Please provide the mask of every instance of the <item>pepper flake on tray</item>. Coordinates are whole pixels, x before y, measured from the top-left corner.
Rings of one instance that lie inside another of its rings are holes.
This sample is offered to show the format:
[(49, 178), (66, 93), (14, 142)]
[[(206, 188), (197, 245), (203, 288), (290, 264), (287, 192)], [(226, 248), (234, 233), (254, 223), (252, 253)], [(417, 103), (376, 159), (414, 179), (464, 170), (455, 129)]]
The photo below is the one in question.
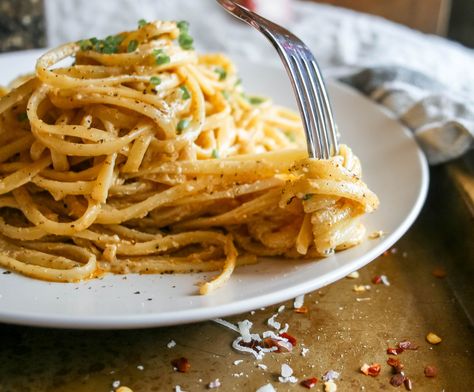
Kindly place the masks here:
[(400, 359), (391, 357), (387, 360), (387, 364), (392, 368), (395, 373), (399, 373), (403, 371), (404, 367), (404, 366), (400, 361)]
[(374, 284), (382, 284), (386, 286), (390, 286), (390, 283), (387, 276), (385, 275), (377, 275), (373, 277), (372, 282)]
[(370, 365), (369, 365), (366, 363), (364, 363), (360, 369), (362, 373), (368, 376), (375, 377), (379, 375), (381, 369), (381, 365), (377, 363), (373, 363)]
[(308, 389), (315, 387), (318, 381), (319, 380), (315, 377), (313, 377), (301, 381), (300, 384), (302, 386)]
[(447, 272), (443, 267), (439, 266), (436, 266), (432, 271), (432, 275), (437, 278), (442, 279), (446, 277), (447, 276)]
[(329, 381), (324, 382), (324, 391), (327, 392), (336, 392), (337, 390), (337, 386), (333, 380), (329, 380)]
[(386, 352), (387, 352), (388, 355), (397, 355), (401, 354), (404, 350), (403, 348), (399, 347), (395, 348), (387, 348)]
[(405, 376), (403, 373), (403, 372), (399, 373), (398, 373), (392, 376), (390, 380), (390, 384), (396, 387), (397, 387), (401, 386), (404, 382), (406, 377)]
[(418, 345), (413, 343), (409, 341), (402, 341), (397, 344), (398, 348), (405, 350), (416, 350), (420, 347)]
[(432, 332), (431, 332), (426, 335), (426, 340), (431, 344), (435, 345), (439, 344), (442, 340), (439, 336)]
[(436, 367), (427, 365), (424, 369), (424, 372), (425, 376), (429, 378), (433, 378), (437, 376), (438, 371)]
[(179, 372), (184, 373), (188, 372), (191, 367), (191, 366), (187, 358), (183, 357), (175, 359), (172, 361), (171, 362), (172, 366)]

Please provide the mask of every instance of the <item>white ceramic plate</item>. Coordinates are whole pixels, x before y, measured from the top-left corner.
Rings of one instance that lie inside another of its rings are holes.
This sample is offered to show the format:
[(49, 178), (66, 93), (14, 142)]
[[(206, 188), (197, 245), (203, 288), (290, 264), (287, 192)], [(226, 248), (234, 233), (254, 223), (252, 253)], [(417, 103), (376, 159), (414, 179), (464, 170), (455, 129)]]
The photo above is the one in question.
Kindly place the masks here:
[[(360, 245), (323, 260), (311, 262), (287, 262), (281, 259), (266, 260), (256, 265), (239, 268), (226, 286), (207, 296), (197, 296), (196, 283), (203, 280), (206, 274), (168, 275), (146, 275), (110, 276), (76, 284), (50, 283), (27, 278), (16, 274), (0, 274), (0, 321), (4, 322), (48, 327), (101, 329), (153, 327), (193, 322), (240, 313), (280, 302), (319, 288), (337, 280), (367, 264), (395, 243), (406, 231), (419, 213), (427, 193), (428, 173), (426, 162), (410, 133), (377, 106), (347, 87), (331, 81), (329, 88), (343, 142), (351, 146), (362, 162), (365, 182), (379, 195), (381, 203), (379, 210), (363, 219), (369, 232), (381, 230), (389, 234), (381, 239), (366, 241)], [(283, 70), (260, 64), (238, 61), (245, 86), (249, 92), (271, 96), (277, 103), (294, 106), (294, 99)], [(31, 71), (40, 51), (30, 51), (0, 55), (0, 84), (5, 84), (19, 73)]]

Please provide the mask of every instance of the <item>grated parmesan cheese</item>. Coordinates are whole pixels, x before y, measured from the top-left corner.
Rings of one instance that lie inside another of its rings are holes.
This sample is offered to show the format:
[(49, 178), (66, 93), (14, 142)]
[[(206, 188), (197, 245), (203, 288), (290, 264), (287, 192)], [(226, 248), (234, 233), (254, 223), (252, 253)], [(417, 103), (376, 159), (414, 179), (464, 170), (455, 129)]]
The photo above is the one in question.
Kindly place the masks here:
[(236, 360), (232, 363), (237, 366), (238, 365), (242, 363), (244, 361), (242, 360)]
[(264, 364), (257, 364), (257, 367), (263, 370), (267, 370), (269, 368)]
[(301, 349), (301, 356), (306, 357), (306, 355), (309, 351), (309, 349), (304, 347)]
[(281, 323), (280, 323), (275, 320), (278, 315), (278, 313), (277, 313), (273, 315), (267, 320), (267, 324), (273, 328), (277, 330), (279, 330), (281, 327)]
[(340, 373), (336, 371), (332, 370), (328, 370), (322, 377), (323, 381), (329, 381), (336, 380), (340, 377)]
[(284, 311), (285, 307), (285, 305), (281, 305), (278, 309), (277, 311), (278, 313), (282, 313)]
[(256, 392), (276, 392), (272, 384), (269, 383), (257, 389)]
[(244, 342), (247, 343), (251, 342), (252, 338), (250, 331), (250, 330), (253, 325), (253, 323), (248, 320), (243, 320), (245, 321), (238, 322), (238, 329), (242, 337)]
[(210, 389), (215, 389), (220, 387), (221, 385), (221, 384), (218, 378), (214, 380), (209, 383), (207, 387)]
[(295, 309), (297, 309), (301, 308), (304, 304), (304, 299), (305, 295), (299, 295), (301, 296), (297, 296), (294, 300), (294, 304), (293, 305)]
[(170, 349), (176, 346), (176, 342), (173, 340), (169, 341), (167, 344), (167, 348)]
[(178, 385), (177, 384), (174, 388), (174, 392), (187, 392), (183, 390), (182, 390), (180, 386)]
[(278, 377), (279, 382), (284, 383), (295, 383), (299, 380), (294, 376), (293, 375), (293, 370), (290, 366), (286, 364), (282, 364), (281, 367), (281, 376)]
[(353, 287), (353, 291), (358, 292), (363, 292), (371, 290), (371, 286), (369, 285), (354, 285)]
[(355, 279), (359, 278), (360, 275), (358, 271), (354, 271), (352, 272), (345, 277), (351, 279)]

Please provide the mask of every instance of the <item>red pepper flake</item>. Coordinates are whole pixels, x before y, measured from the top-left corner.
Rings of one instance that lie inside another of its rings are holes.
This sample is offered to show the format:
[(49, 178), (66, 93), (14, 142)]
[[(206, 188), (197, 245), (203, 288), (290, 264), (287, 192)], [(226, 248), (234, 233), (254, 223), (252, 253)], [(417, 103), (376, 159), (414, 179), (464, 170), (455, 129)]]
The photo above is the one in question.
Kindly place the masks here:
[(424, 373), (426, 377), (431, 378), (433, 378), (437, 376), (438, 371), (436, 367), (432, 366), (426, 366), (424, 369)]
[(308, 313), (308, 308), (304, 306), (294, 309), (295, 314), (296, 313), (304, 314)]
[(317, 384), (318, 380), (316, 377), (312, 377), (304, 380), (300, 382), (300, 386), (301, 385), (306, 388), (309, 389), (313, 388), (316, 384)]
[(287, 339), (290, 344), (294, 347), (296, 346), (297, 342), (296, 338), (295, 338), (287, 333), (282, 333), (278, 335), (281, 337)]
[(387, 364), (392, 367), (394, 372), (396, 373), (400, 373), (403, 370), (404, 366), (400, 361), (398, 358), (395, 358), (391, 357), (387, 360)]
[(191, 366), (187, 358), (183, 357), (175, 359), (170, 363), (177, 369), (178, 372), (184, 373), (188, 372)]
[(293, 346), (288, 340), (288, 342), (271, 338), (265, 338), (263, 341), (263, 345), (266, 349), (267, 348), (277, 347), (276, 353), (287, 352), (291, 352), (293, 348)]
[(402, 341), (397, 344), (398, 348), (405, 350), (416, 350), (420, 347), (419, 346), (409, 341)]
[(436, 266), (432, 271), (432, 275), (437, 278), (441, 279), (446, 277), (447, 276), (447, 272), (443, 267), (439, 266)]
[(241, 346), (247, 347), (253, 349), (260, 343), (256, 340), (253, 339), (248, 342), (240, 341), (239, 344)]
[(401, 354), (404, 350), (403, 348), (399, 347), (395, 348), (387, 348), (387, 351), (386, 351), (388, 355), (397, 355)]
[(406, 390), (411, 391), (413, 387), (411, 379), (410, 379), (406, 377), (404, 381), (404, 385)]
[(368, 364), (364, 364), (361, 368), (361, 372), (368, 376), (375, 377), (379, 375), (381, 368), (380, 364), (376, 363), (373, 363), (369, 366)]
[(382, 283), (382, 279), (380, 275), (377, 275), (373, 277), (372, 282), (374, 284), (380, 284)]
[(397, 387), (401, 386), (404, 382), (406, 378), (402, 373), (398, 373), (394, 375), (393, 375), (390, 380), (390, 384), (396, 387)]

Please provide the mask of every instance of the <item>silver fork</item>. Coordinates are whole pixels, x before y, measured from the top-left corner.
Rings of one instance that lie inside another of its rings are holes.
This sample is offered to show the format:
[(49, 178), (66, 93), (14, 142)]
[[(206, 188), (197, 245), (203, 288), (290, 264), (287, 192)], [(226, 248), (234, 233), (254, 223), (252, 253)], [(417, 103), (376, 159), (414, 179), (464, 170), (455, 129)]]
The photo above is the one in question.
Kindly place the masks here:
[(267, 37), (277, 51), (283, 63), (290, 78), (302, 119), (306, 136), (308, 153), (311, 158), (327, 159), (338, 152), (338, 144), (337, 131), (325, 85), (318, 65), (310, 50), (300, 39), (284, 28), (266, 19), (231, 0), (216, 0), (220, 5), (231, 14), (255, 28)]

